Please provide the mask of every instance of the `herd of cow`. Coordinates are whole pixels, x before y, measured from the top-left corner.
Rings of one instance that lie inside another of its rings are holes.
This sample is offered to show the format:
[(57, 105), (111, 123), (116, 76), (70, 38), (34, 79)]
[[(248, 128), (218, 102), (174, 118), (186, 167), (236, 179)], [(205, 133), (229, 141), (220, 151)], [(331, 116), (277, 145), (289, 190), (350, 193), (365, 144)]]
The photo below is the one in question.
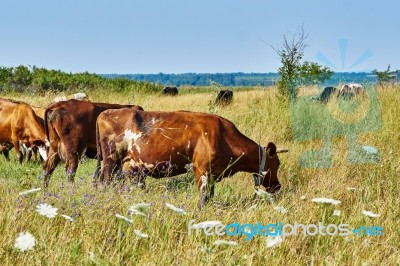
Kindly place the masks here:
[(364, 94), (365, 90), (363, 84), (351, 83), (349, 84), (345, 84), (338, 90), (334, 87), (326, 87), (319, 96), (314, 98), (314, 99), (318, 100), (322, 103), (327, 103), (333, 94), (334, 95), (337, 91), (337, 98), (351, 98), (357, 95), (361, 95)]
[(94, 177), (96, 182), (107, 185), (113, 182), (115, 177), (138, 179), (141, 186), (145, 188), (145, 180), (147, 176), (158, 178), (178, 175), (190, 171), (194, 173), (200, 193), (199, 209), (203, 207), (208, 198), (214, 195), (214, 183), (239, 171), (252, 173), (256, 190), (261, 184), (271, 193), (281, 189), (277, 173), (280, 162), (277, 154), (288, 149), (278, 149), (274, 143), (270, 142), (264, 148), (241, 133), (232, 122), (217, 115), (185, 111), (167, 112), (145, 112), (141, 106), (90, 102), (73, 99), (65, 100), (50, 104), (47, 108), (35, 107), (23, 102), (4, 99), (0, 99), (0, 152), (8, 158), (10, 149), (14, 148), (20, 163), (24, 160), (23, 150), (28, 154), (33, 151), (39, 151), (42, 159), (43, 175), (43, 186), (48, 187), (50, 177), (58, 164), (64, 161), (67, 178), (72, 182), (82, 156), (98, 159)]

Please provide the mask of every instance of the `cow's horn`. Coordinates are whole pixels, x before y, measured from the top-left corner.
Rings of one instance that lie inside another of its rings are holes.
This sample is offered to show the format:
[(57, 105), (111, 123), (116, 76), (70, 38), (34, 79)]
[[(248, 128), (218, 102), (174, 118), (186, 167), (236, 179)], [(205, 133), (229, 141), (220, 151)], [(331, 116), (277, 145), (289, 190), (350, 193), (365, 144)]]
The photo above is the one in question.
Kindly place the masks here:
[(277, 148), (276, 153), (284, 153), (290, 151), (286, 148)]

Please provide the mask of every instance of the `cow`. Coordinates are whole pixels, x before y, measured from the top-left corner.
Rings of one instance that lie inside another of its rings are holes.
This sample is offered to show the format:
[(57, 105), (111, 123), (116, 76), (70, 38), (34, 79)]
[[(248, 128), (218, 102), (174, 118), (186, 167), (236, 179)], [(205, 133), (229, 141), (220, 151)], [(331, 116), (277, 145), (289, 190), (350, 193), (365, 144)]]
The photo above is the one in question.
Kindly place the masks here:
[[(7, 160), (9, 160), (9, 151), (13, 146), (17, 154), (18, 160), (21, 164), (24, 158), (23, 152), (24, 148), (29, 151), (34, 148), (38, 148), (43, 159), (46, 159), (46, 137), (44, 129), (37, 116), (29, 104), (10, 100), (0, 99), (0, 153), (3, 153)], [(30, 158), (28, 154), (28, 162)]]
[(168, 95), (175, 96), (178, 94), (178, 90), (177, 87), (164, 87), (162, 90), (162, 95)]
[(233, 91), (227, 90), (220, 90), (218, 94), (216, 100), (216, 104), (225, 105), (231, 103), (233, 99)]
[(325, 87), (321, 94), (313, 99), (320, 101), (322, 103), (326, 104), (328, 102), (332, 95), (334, 95), (337, 89), (334, 87)]
[[(200, 200), (197, 206), (201, 209), (207, 200), (214, 195), (214, 183), (219, 181), (240, 171), (252, 173), (256, 188), (262, 184), (269, 192), (277, 192), (281, 187), (278, 178), (277, 173), (280, 162), (277, 153), (288, 151), (277, 148), (275, 144), (271, 142), (264, 148), (241, 133), (232, 122), (217, 115), (184, 111), (170, 112), (148, 112), (129, 109), (105, 110), (98, 118), (96, 126), (97, 144), (97, 166), (95, 176), (96, 183), (100, 182), (106, 185), (111, 183), (114, 175), (120, 173), (122, 165), (127, 170), (126, 164), (129, 164), (130, 176), (139, 176), (141, 185), (145, 187), (145, 176), (151, 176), (156, 178), (179, 175), (185, 173), (192, 167), (200, 194)], [(101, 169), (101, 161), (103, 161), (103, 165)]]
[[(38, 160), (38, 147), (36, 146), (29, 147), (25, 146), (20, 140), (20, 150), (24, 158), (25, 158), (28, 163), (34, 153), (36, 160)], [(37, 117), (36, 117), (40, 123), (44, 130), (44, 112), (45, 108), (33, 106), (34, 105), (30, 105), (31, 107), (34, 111)], [(0, 99), (0, 106), (5, 107), (5, 106), (14, 107), (23, 102), (9, 99)], [(0, 155), (2, 152), (8, 161), (9, 159), (9, 151), (13, 148), (13, 144), (11, 143), (6, 144), (8, 145), (1, 145), (0, 143)], [(42, 154), (39, 160), (43, 160)]]
[(56, 96), (53, 100), (54, 103), (63, 101), (67, 101), (68, 99), (72, 99), (85, 101), (89, 100), (89, 98), (86, 93), (81, 92), (80, 92), (67, 96), (63, 95), (59, 96)]
[(97, 103), (82, 101), (71, 99), (71, 100), (54, 103), (47, 107), (45, 113), (45, 132), (50, 144), (48, 156), (48, 160), (43, 163), (43, 173), (44, 187), (48, 186), (51, 175), (60, 161), (65, 162), (65, 169), (68, 180), (74, 182), (74, 176), (78, 167), (78, 161), (84, 154), (89, 158), (95, 158), (97, 153), (96, 146), (96, 120), (100, 113), (108, 109), (131, 108), (143, 111), (143, 107), (132, 105), (125, 105), (105, 103)]
[(349, 84), (344, 84), (340, 89), (338, 93), (337, 98), (341, 97), (346, 98), (351, 98), (357, 95), (361, 95), (364, 94), (365, 91), (363, 86), (364, 85), (355, 83), (351, 83)]

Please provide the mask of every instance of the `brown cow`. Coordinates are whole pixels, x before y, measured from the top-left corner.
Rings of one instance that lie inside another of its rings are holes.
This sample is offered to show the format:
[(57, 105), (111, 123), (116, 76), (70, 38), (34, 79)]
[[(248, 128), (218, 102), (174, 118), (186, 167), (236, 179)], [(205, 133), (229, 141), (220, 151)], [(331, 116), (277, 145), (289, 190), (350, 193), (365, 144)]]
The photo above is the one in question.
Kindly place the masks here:
[[(29, 162), (33, 153), (35, 156), (35, 158), (38, 162), (38, 160), (43, 160), (43, 157), (47, 156), (42, 152), (42, 154), (39, 159), (38, 154), (39, 148), (35, 146), (27, 148), (24, 144), (20, 143), (21, 144), (20, 149), (22, 153), (24, 158), (26, 158), (26, 161)], [(36, 117), (40, 123), (44, 131), (44, 116), (45, 108), (33, 106), (34, 105), (30, 105), (31, 107), (34, 111), (36, 115)], [(24, 102), (14, 100), (10, 99), (1, 99), (0, 97), (0, 107), (4, 107), (7, 106), (11, 107), (15, 107), (19, 104)], [(13, 143), (8, 143), (10, 144), (4, 145), (4, 146), (0, 144), (0, 155), (2, 152), (8, 161), (9, 159), (9, 152), (13, 147)]]
[(43, 165), (43, 170), (44, 186), (47, 187), (49, 182), (50, 176), (60, 161), (61, 160), (66, 163), (65, 167), (67, 176), (70, 181), (74, 181), (74, 176), (78, 166), (78, 161), (84, 154), (90, 158), (95, 158), (97, 153), (96, 146), (96, 120), (100, 113), (108, 109), (131, 108), (139, 110), (143, 110), (140, 106), (130, 105), (124, 105), (104, 103), (98, 103), (88, 102), (71, 99), (71, 100), (54, 103), (46, 108), (45, 115), (45, 125), (46, 135), (50, 143), (50, 147), (47, 161)]
[(23, 154), (22, 152), (24, 146), (29, 150), (38, 147), (42, 157), (46, 160), (45, 139), (46, 137), (44, 129), (35, 113), (29, 104), (10, 100), (0, 99), (0, 151), (5, 155), (6, 159), (10, 159), (8, 157), (9, 150), (13, 147), (15, 148), (19, 162), (22, 163), (23, 159)]
[(96, 128), (97, 136), (98, 163), (95, 178), (99, 178), (99, 170), (103, 159), (103, 165), (99, 180), (110, 184), (113, 174), (120, 172), (122, 165), (130, 164), (131, 175), (140, 175), (143, 186), (146, 175), (157, 177), (173, 176), (185, 173), (192, 167), (195, 174), (200, 195), (199, 208), (203, 207), (207, 198), (213, 196), (214, 188), (214, 182), (218, 182), (224, 177), (230, 176), (240, 171), (252, 173), (256, 187), (262, 184), (270, 193), (279, 190), (281, 186), (278, 180), (277, 173), (279, 165), (278, 152), (283, 152), (288, 150), (277, 150), (275, 144), (270, 143), (265, 147), (260, 146), (240, 132), (233, 123), (221, 117), (209, 114), (183, 111), (173, 112), (146, 112), (127, 109), (107, 110), (98, 117)]

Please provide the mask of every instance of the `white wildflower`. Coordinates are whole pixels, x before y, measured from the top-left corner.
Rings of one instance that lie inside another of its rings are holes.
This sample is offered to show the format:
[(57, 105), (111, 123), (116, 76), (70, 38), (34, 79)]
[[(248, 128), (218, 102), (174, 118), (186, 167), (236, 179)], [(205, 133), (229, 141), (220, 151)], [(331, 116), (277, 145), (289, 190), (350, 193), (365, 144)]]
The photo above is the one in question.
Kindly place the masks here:
[(23, 252), (27, 250), (32, 250), (35, 245), (35, 243), (36, 241), (34, 236), (28, 232), (23, 232), (25, 233), (20, 233), (15, 242), (14, 247), (18, 249)]
[(347, 187), (346, 189), (349, 191), (354, 191), (357, 189), (353, 187)]
[(283, 241), (283, 240), (282, 236), (278, 235), (280, 236), (271, 236), (269, 234), (266, 240), (266, 246), (269, 248), (276, 246), (279, 246)]
[(339, 210), (334, 210), (333, 215), (334, 216), (340, 216), (341, 215), (341, 211)]
[(363, 242), (363, 245), (366, 247), (370, 246), (371, 242), (369, 239), (365, 239)]
[(257, 195), (272, 202), (274, 199), (272, 194), (260, 189), (257, 189), (255, 192)]
[(305, 197), (304, 195), (300, 197), (300, 200), (306, 200), (306, 195)]
[(44, 203), (37, 205), (36, 210), (39, 214), (45, 216), (49, 218), (53, 218), (57, 216), (57, 211), (58, 209), (52, 206), (45, 203)]
[(67, 220), (71, 222), (72, 222), (75, 220), (70, 216), (62, 214), (61, 216)]
[(118, 214), (115, 214), (116, 217), (126, 221), (129, 223), (133, 223), (133, 221), (124, 216), (117, 213)]
[(234, 241), (218, 240), (217, 239), (214, 243), (214, 245), (219, 245), (230, 246), (234, 246), (238, 245), (238, 243)]
[(362, 213), (364, 215), (369, 217), (374, 218), (380, 217), (380, 214), (377, 214), (370, 211), (363, 210)]
[(91, 261), (94, 262), (95, 262), (95, 256), (94, 252), (90, 251), (88, 254)]
[(148, 238), (148, 234), (143, 233), (139, 230), (135, 229), (137, 230), (134, 230), (135, 234), (139, 237), (144, 238)]
[(328, 204), (337, 205), (341, 203), (341, 201), (330, 198), (314, 198), (313, 197), (312, 202), (319, 203), (324, 203)]
[(186, 213), (183, 209), (175, 207), (174, 205), (167, 203), (166, 202), (166, 207), (173, 211), (182, 215), (186, 214)]
[(34, 188), (32, 189), (23, 191), (18, 194), (20, 195), (25, 195), (33, 193), (41, 190), (41, 188)]
[(274, 209), (275, 210), (280, 213), (283, 214), (285, 214), (289, 211), (287, 209), (282, 206), (275, 206)]
[(136, 215), (146, 216), (147, 213), (150, 206), (150, 204), (141, 202), (143, 203), (140, 203), (130, 206), (129, 210), (130, 214), (131, 215), (135, 214)]

